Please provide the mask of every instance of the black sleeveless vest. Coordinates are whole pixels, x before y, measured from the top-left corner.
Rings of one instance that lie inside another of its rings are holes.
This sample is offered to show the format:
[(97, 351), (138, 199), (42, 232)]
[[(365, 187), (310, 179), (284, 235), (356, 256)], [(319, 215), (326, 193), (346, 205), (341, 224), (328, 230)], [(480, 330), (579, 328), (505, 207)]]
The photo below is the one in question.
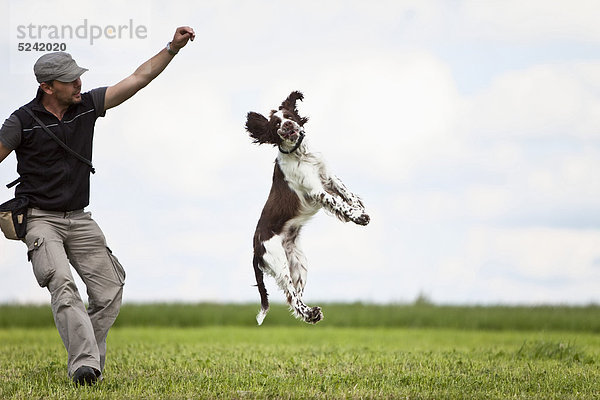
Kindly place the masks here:
[[(89, 204), (90, 182), (90, 168), (69, 154), (56, 143), (39, 125), (32, 117), (20, 108), (14, 114), (19, 118), (22, 128), (21, 144), (15, 149), (17, 160), (17, 171), (20, 176), (20, 182), (15, 191), (15, 195), (29, 198), (31, 206), (50, 211), (70, 211), (84, 208)], [(98, 116), (90, 93), (82, 93), (80, 103), (71, 105), (61, 120), (45, 109), (41, 103), (43, 92), (39, 88), (36, 98), (26, 105), (55, 135), (74, 151), (91, 161), (92, 157), (92, 146), (95, 122)]]

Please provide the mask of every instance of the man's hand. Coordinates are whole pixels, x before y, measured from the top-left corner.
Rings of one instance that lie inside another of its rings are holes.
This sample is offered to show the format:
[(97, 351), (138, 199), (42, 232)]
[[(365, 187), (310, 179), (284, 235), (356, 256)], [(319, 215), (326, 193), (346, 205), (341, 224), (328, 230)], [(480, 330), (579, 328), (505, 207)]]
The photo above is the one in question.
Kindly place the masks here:
[[(160, 52), (140, 66), (133, 74), (114, 85), (107, 88), (105, 96), (105, 104), (104, 109), (107, 110), (120, 104), (130, 98), (141, 89), (147, 85), (162, 72), (174, 57), (164, 47)], [(194, 40), (195, 34), (192, 28), (188, 27), (178, 27), (172, 40), (170, 45), (176, 53), (187, 44), (189, 40)]]
[(187, 44), (188, 40), (194, 41), (195, 37), (195, 31), (190, 27), (184, 26), (186, 27), (181, 27), (177, 28), (170, 46), (177, 52)]

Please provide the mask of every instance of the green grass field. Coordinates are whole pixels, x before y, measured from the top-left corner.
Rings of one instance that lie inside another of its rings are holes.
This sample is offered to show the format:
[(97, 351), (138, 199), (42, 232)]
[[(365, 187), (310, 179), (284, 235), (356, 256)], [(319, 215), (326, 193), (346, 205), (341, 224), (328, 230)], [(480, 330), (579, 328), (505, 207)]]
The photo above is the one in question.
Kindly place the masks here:
[[(600, 307), (450, 307), (418, 306), (322, 305), (327, 319), (314, 327), (294, 320), (283, 306), (275, 306), (261, 327), (254, 326), (255, 305), (126, 305), (109, 336), (109, 352), (104, 381), (92, 388), (75, 388), (66, 376), (66, 353), (46, 307), (0, 307), (0, 399), (7, 399), (82, 399), (302, 398), (501, 399), (600, 399), (600, 338), (598, 327)], [(11, 316), (20, 315), (18, 324)]]

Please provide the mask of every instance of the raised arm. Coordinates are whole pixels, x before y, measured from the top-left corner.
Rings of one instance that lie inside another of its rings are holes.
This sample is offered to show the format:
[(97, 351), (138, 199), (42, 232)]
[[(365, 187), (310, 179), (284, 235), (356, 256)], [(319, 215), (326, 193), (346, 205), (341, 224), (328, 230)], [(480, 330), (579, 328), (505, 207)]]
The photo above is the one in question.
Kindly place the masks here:
[[(160, 52), (140, 66), (136, 70), (133, 74), (114, 85), (107, 88), (105, 96), (105, 110), (109, 109), (118, 105), (130, 98), (141, 89), (147, 85), (162, 72), (174, 57), (165, 47)], [(195, 36), (194, 30), (189, 27), (178, 27), (170, 44), (170, 48), (173, 53), (176, 53), (187, 44), (188, 40), (194, 40)]]

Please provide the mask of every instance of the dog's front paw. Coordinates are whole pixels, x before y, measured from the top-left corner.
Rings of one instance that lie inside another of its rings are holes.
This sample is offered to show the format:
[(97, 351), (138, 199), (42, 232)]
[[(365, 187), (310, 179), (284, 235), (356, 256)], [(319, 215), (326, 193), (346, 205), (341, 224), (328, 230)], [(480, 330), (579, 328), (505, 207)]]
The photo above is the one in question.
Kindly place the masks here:
[(359, 225), (366, 226), (370, 221), (370, 217), (368, 214), (364, 213), (363, 213), (358, 216), (353, 217), (352, 220), (355, 223)]
[(324, 316), (320, 307), (312, 307), (308, 313), (307, 314), (305, 320), (305, 322), (313, 324), (315, 324), (322, 320)]

